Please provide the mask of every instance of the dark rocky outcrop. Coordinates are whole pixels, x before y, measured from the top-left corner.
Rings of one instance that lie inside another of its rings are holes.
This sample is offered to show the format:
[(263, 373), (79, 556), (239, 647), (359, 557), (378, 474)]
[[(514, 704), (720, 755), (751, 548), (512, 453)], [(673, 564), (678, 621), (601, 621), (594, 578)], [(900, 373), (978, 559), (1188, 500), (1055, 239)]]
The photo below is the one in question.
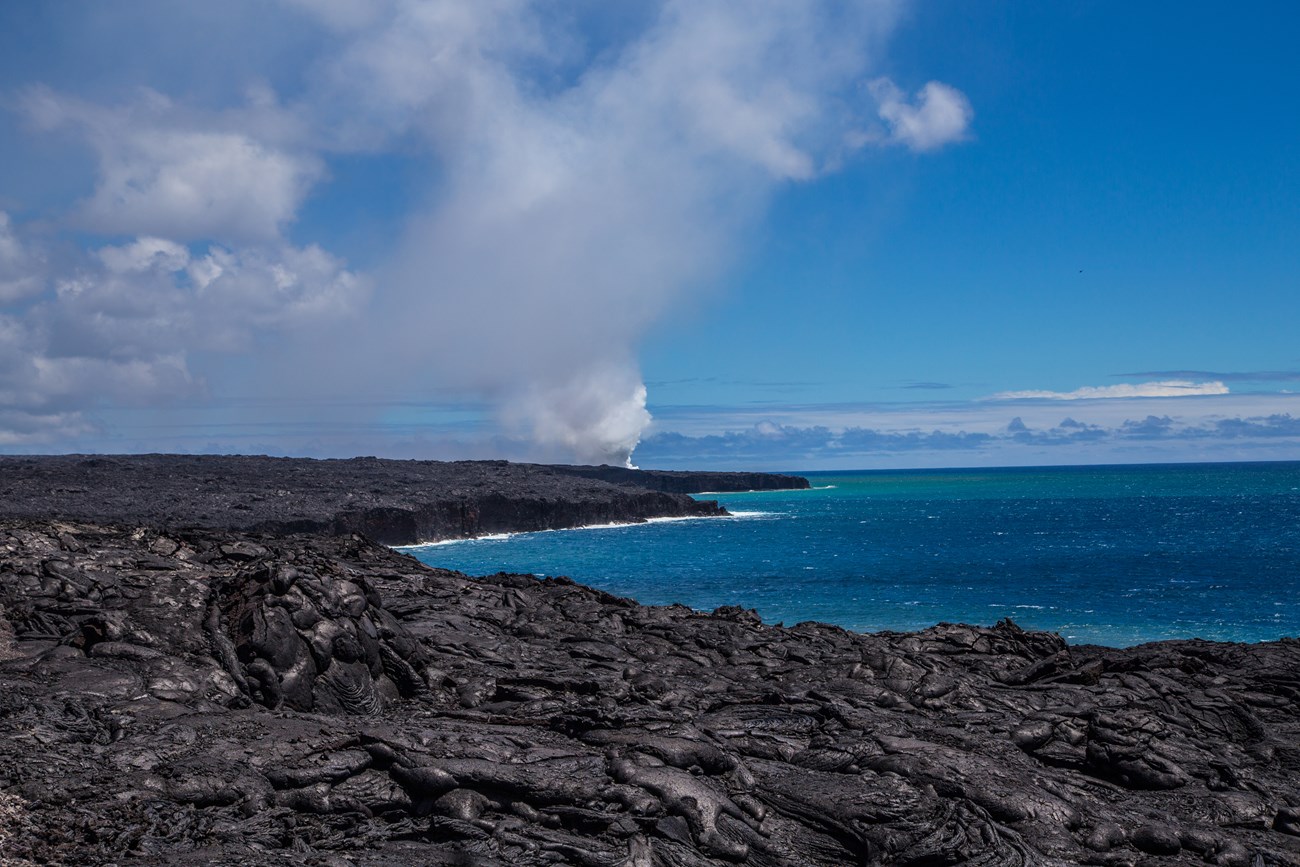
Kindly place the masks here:
[(359, 458), (339, 460), (200, 455), (72, 456), (0, 457), (0, 516), (130, 522), (160, 526), (194, 526), (291, 532), (362, 533), (379, 542), (397, 545), (494, 533), (553, 529), (617, 522), (639, 522), (650, 518), (726, 514), (714, 501), (694, 501), (684, 491), (749, 489), (759, 485), (786, 487), (805, 480), (748, 473), (656, 473), (608, 468), (559, 467), (491, 461), (441, 462)]
[(750, 610), (647, 607), (569, 582), (503, 574), (478, 579), (431, 568), (356, 535), (288, 535), (11, 519), (0, 531), (0, 864), (588, 865), (642, 867), (869, 865), (1300, 865), (1300, 641), (1241, 646), (1188, 640), (1117, 650), (1068, 646), (1056, 635), (1024, 632), (1008, 621), (989, 628), (943, 624), (915, 634), (854, 634), (826, 625), (766, 626)]

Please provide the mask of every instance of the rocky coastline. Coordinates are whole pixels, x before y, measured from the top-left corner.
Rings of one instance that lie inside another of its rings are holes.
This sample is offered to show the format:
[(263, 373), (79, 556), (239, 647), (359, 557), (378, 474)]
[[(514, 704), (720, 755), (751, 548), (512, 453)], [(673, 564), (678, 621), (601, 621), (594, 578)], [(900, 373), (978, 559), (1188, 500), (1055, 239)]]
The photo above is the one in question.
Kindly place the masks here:
[(343, 534), (357, 532), (386, 545), (404, 545), (505, 532), (523, 532), (612, 523), (635, 523), (658, 517), (726, 515), (715, 501), (696, 501), (689, 492), (748, 490), (759, 484), (808, 487), (805, 479), (749, 473), (677, 473), (606, 467), (569, 467), (489, 461), (446, 462), (360, 458), (337, 460), (208, 455), (63, 456), (0, 457), (0, 516), (96, 521), (273, 532)]
[(476, 578), (426, 567), (361, 532), (360, 514), (386, 534), (445, 528), (470, 535), (515, 517), (529, 528), (584, 516), (646, 518), (653, 507), (695, 509), (679, 494), (539, 468), (489, 463), (418, 468), (405, 484), (394, 461), (309, 462), (151, 457), (0, 458), (0, 864), (600, 865), (604, 867), (895, 865), (1300, 865), (1300, 640), (1246, 646), (1182, 640), (1124, 649), (1078, 646), (1004, 622), (989, 628), (944, 623), (919, 633), (856, 634), (822, 624), (771, 627), (743, 608), (650, 607), (563, 580), (504, 574)]

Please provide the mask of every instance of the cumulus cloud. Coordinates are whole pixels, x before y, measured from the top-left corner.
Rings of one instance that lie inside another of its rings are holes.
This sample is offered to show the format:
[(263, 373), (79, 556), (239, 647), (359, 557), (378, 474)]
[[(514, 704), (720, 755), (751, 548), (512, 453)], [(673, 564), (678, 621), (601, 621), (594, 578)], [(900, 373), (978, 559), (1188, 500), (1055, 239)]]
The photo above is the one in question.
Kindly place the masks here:
[(214, 245), (197, 257), (175, 241), (145, 236), (121, 245), (106, 245), (51, 275), (52, 289), (33, 300), (20, 315), (0, 315), (0, 424), (8, 425), (15, 442), (33, 441), (43, 428), (50, 439), (83, 434), (91, 428), (80, 413), (102, 406), (147, 406), (204, 395), (205, 379), (192, 370), (190, 358), (197, 352), (228, 352), (248, 349), (262, 332), (286, 333), (329, 322), (359, 308), (370, 288), (366, 280), (347, 270), (342, 262), (316, 247), (234, 251)]
[(1277, 437), (1300, 438), (1300, 419), (1288, 413), (1275, 413), (1264, 417), (1222, 419), (1215, 423), (1213, 431), (1221, 436), (1232, 438), (1245, 437), (1255, 437), (1272, 438)]
[(1113, 432), (1100, 425), (1081, 422), (1068, 416), (1056, 425), (1045, 429), (1034, 429), (1025, 424), (1020, 417), (1015, 417), (1005, 426), (1006, 439), (1022, 445), (1047, 446), (1077, 445), (1081, 443), (1095, 442), (1109, 438)]
[(878, 113), (888, 126), (890, 140), (902, 144), (915, 151), (930, 151), (966, 137), (974, 113), (969, 101), (962, 92), (941, 82), (932, 81), (923, 86), (910, 101), (902, 90), (889, 78), (880, 78), (871, 83), (871, 91), (879, 101)]
[(25, 309), (0, 321), (0, 418), (15, 443), (35, 442), (43, 428), (51, 442), (93, 431), (85, 412), (111, 406), (154, 406), (207, 395), (206, 376), (194, 367), (197, 354), (248, 353), (264, 333), (290, 334), (341, 319), (361, 309), (372, 283), (319, 246), (288, 244), (281, 232), (322, 170), (322, 160), (292, 143), (299, 132), (271, 98), (253, 88), (246, 107), (224, 112), (201, 112), (181, 106), (152, 90), (125, 104), (100, 106), (35, 85), (24, 92), (18, 106), (34, 129), (70, 132), (90, 145), (99, 159), (95, 190), (66, 216), (70, 226), (111, 236), (135, 235), (134, 239), (78, 251), (65, 242), (54, 259), (27, 242), (7, 215), (0, 214), (0, 303), (24, 300)]
[[(76, 218), (83, 227), (107, 234), (163, 235), (180, 240), (226, 239), (264, 241), (277, 238), (323, 170), (323, 162), (315, 155), (260, 139), (249, 131), (268, 126), (249, 113), (201, 115), (184, 110), (159, 93), (148, 90), (134, 103), (109, 107), (90, 104), (42, 87), (28, 89), (21, 103), (27, 119), (47, 132), (66, 128), (85, 138), (98, 154), (99, 176), (94, 193), (79, 205)], [(277, 114), (259, 92), (253, 94), (263, 113)]]
[(151, 237), (139, 237), (134, 242), (120, 246), (107, 246), (96, 252), (107, 271), (113, 274), (142, 273), (157, 270), (178, 271), (184, 268), (189, 260), (188, 250), (181, 245), (167, 239)]
[(1176, 426), (1175, 420), (1168, 415), (1160, 416), (1148, 415), (1140, 420), (1128, 419), (1123, 422), (1118, 431), (1123, 437), (1142, 439), (1158, 439), (1167, 437), (1180, 426)]
[(286, 245), (272, 249), (228, 249), (214, 244), (203, 255), (189, 259), (184, 268), (193, 297), (198, 303), (208, 330), (209, 338), (228, 348), (238, 348), (258, 329), (285, 331), (303, 330), (347, 321), (351, 315), (361, 311), (373, 288), (372, 279), (348, 269), (345, 262), (316, 245), (301, 247)]
[(1068, 392), (1059, 392), (1044, 390), (1005, 391), (992, 395), (988, 400), (1080, 400), (1167, 397), (1182, 397), (1200, 395), (1221, 395), (1230, 393), (1228, 387), (1221, 381), (1195, 382), (1187, 380), (1165, 380), (1144, 383), (1103, 386), (1087, 386)]

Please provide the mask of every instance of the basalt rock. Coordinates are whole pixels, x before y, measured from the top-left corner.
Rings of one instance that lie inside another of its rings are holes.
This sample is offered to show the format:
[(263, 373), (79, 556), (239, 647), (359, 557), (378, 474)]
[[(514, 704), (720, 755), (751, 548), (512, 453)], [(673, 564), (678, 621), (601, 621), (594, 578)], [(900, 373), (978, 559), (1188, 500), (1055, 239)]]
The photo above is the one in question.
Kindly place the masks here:
[(807, 485), (806, 480), (752, 473), (665, 473), (614, 468), (555, 467), (499, 461), (436, 462), (359, 458), (339, 460), (203, 455), (70, 456), (0, 457), (0, 516), (287, 532), (361, 533), (380, 543), (397, 545), (498, 533), (568, 528), (596, 524), (639, 522), (658, 517), (726, 515), (715, 501), (695, 501), (685, 492)]
[(777, 628), (734, 606), (709, 614), (678, 607), (647, 607), (569, 582), (505, 574), (476, 578), (431, 568), (358, 536), (281, 535), (39, 521), (7, 521), (0, 531), (0, 863), (20, 864), (657, 865), (1241, 865), (1300, 865), (1300, 641), (1251, 645), (1169, 642), (1122, 650), (1074, 646), (1005, 621), (991, 628), (943, 624), (915, 634), (855, 634), (817, 623)]
[(380, 599), (364, 577), (259, 561), (254, 567), (242, 569), (216, 586), (205, 625), (215, 646), (229, 643), (237, 663), (231, 664), (228, 654), (221, 654), (228, 671), (253, 699), (268, 707), (375, 715), (400, 697), (411, 698), (427, 689), (422, 670), (426, 662), (419, 645), (394, 616), (383, 609)]

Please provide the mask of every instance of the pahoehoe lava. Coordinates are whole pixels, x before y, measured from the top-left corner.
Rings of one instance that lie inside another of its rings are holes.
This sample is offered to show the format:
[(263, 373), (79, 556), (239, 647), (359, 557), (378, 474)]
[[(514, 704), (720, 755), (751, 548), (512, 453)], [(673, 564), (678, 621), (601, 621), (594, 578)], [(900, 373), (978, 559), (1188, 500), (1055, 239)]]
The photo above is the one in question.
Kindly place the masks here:
[(480, 518), (447, 522), (453, 534), (485, 531), (483, 503), (494, 521), (507, 521), (515, 493), (524, 530), (624, 505), (651, 518), (648, 491), (544, 468), (494, 464), (454, 465), (438, 483), (428, 465), (403, 481), (403, 462), (151, 457), (0, 459), (0, 864), (657, 865), (1243, 865), (1300, 865), (1300, 641), (1242, 645), (1179, 640), (1124, 649), (1078, 646), (1004, 622), (990, 628), (945, 624), (917, 633), (856, 634), (824, 624), (771, 627), (744, 608), (649, 607), (564, 580), (505, 574), (476, 578), (428, 567), (367, 537), (340, 515), (478, 506)]

